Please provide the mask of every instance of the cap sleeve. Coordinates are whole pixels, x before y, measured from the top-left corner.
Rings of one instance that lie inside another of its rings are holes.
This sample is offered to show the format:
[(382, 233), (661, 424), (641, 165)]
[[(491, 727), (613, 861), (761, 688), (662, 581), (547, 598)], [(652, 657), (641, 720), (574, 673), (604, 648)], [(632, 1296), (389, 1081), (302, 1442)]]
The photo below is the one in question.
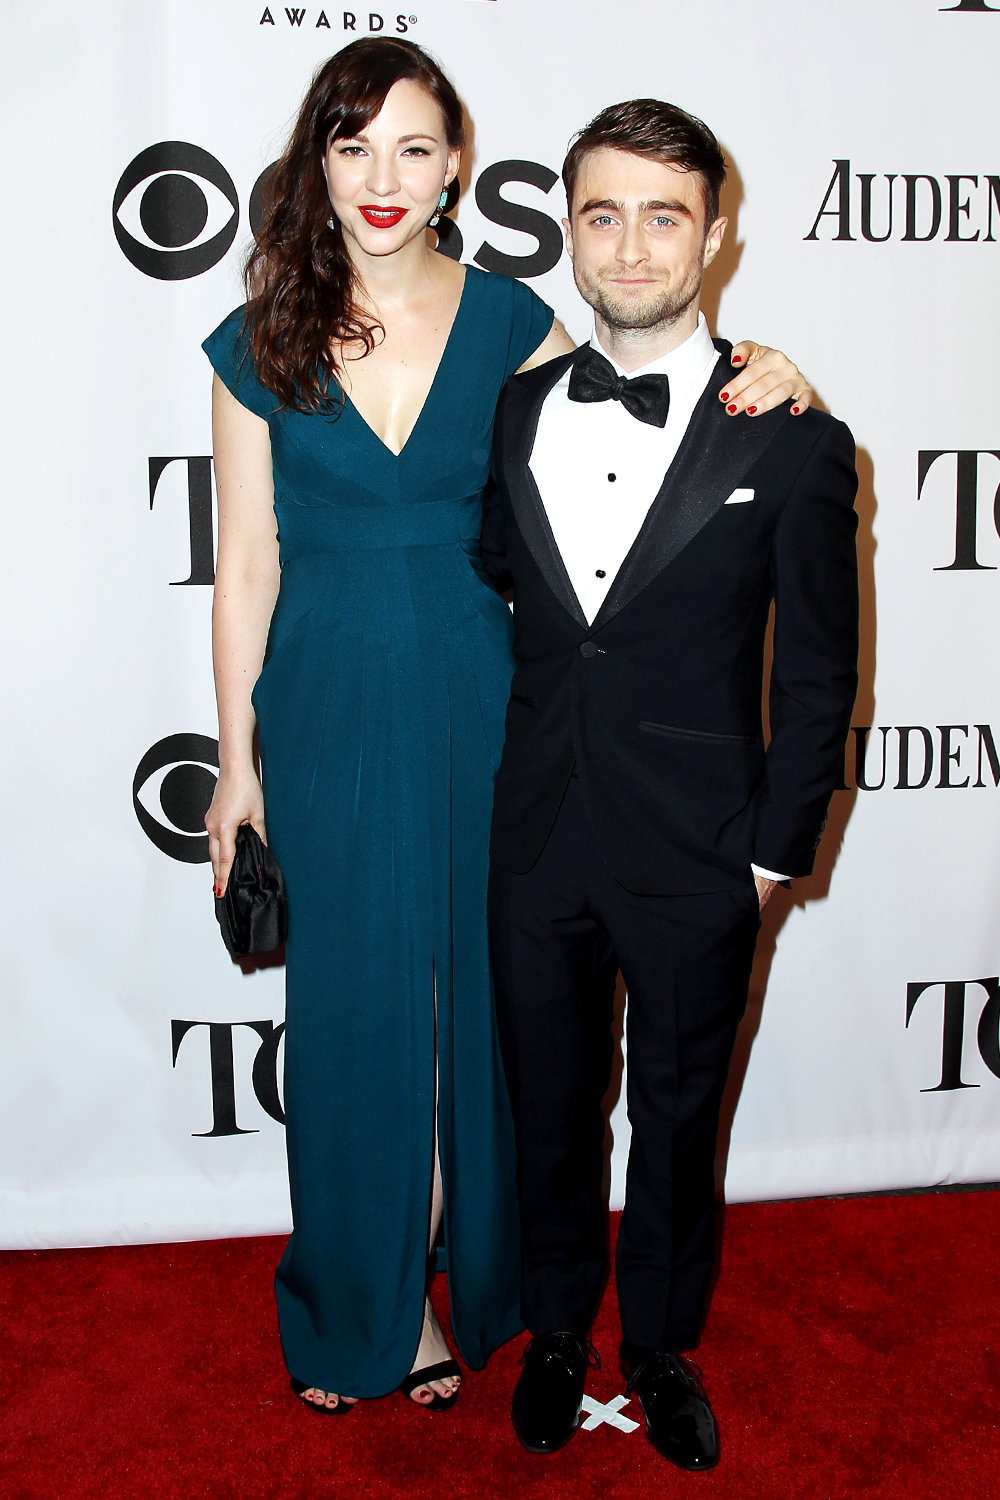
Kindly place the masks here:
[(278, 412), (280, 404), (275, 394), (262, 385), (257, 376), (248, 342), (243, 326), (244, 308), (240, 307), (230, 313), (202, 345), (216, 373), (236, 399), (251, 412), (265, 420)]
[(554, 317), (553, 310), (528, 286), (522, 281), (512, 279), (512, 325), (505, 379), (509, 378), (539, 347), (551, 329)]

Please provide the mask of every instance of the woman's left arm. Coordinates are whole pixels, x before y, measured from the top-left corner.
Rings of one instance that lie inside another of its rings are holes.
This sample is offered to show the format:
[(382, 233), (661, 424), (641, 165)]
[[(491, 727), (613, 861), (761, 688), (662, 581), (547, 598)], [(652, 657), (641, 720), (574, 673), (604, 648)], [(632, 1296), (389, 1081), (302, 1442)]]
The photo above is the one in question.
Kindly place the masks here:
[[(811, 405), (815, 393), (797, 367), (781, 352), (747, 340), (734, 347), (731, 358), (734, 374), (719, 396), (732, 416), (745, 412), (750, 416), (759, 415), (789, 400), (793, 402), (792, 415), (799, 415)], [(572, 352), (576, 346), (559, 320), (555, 319), (542, 343), (520, 367), (517, 373), (529, 370), (557, 357)]]
[(734, 347), (731, 357), (734, 375), (721, 391), (719, 397), (730, 415), (735, 416), (745, 411), (752, 418), (788, 401), (792, 400), (791, 415), (798, 416), (811, 405), (815, 393), (797, 368), (782, 352), (745, 340)]
[[(532, 369), (560, 356), (572, 352), (577, 347), (558, 318), (554, 318), (548, 333), (543, 341), (515, 372), (519, 374)], [(740, 347), (756, 348), (755, 344)]]

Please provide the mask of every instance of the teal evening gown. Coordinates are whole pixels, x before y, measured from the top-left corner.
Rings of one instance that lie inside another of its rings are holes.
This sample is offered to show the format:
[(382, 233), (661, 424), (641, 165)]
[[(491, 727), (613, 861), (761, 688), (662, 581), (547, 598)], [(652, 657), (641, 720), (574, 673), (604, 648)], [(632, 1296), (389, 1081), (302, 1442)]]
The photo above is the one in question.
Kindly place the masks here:
[(241, 334), (243, 309), (233, 312), (203, 344), (215, 370), (237, 399), (270, 426), (281, 577), (262, 670), (252, 696), (259, 729), (268, 842), (285, 875), (289, 908), (286, 972), (285, 1101), (293, 1231), (275, 1278), (282, 1346), (289, 1372), (307, 1384), (353, 1397), (375, 1397), (396, 1387), (412, 1367), (422, 1327), (432, 1171), (436, 1016), (439, 1145), (444, 1189), (444, 1235), (454, 1336), (463, 1359), (475, 1368), (518, 1330), (519, 1259), (513, 1135), (494, 1022), (488, 962), (486, 907), (489, 824), (512, 666), (512, 624), (508, 607), (487, 580), (477, 553), (495, 407), (506, 380), (544, 340), (553, 314), (524, 283), (468, 267), (457, 315), (425, 405), (400, 456), (390, 452), (347, 399), (339, 418), (283, 410), (258, 380)]

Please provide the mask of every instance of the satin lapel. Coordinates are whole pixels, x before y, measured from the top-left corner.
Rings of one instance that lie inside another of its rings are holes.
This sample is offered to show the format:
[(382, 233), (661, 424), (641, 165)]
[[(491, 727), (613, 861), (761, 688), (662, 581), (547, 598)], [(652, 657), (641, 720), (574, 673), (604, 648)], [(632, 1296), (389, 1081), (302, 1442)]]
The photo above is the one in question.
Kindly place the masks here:
[(759, 459), (789, 415), (787, 404), (758, 417), (728, 416), (717, 395), (732, 374), (726, 357), (715, 365), (707, 389), (696, 407), (680, 447), (647, 514), (644, 523), (593, 623), (595, 629), (608, 622), (677, 557), (717, 512)]
[(505, 399), (502, 454), (505, 480), (518, 526), (546, 582), (558, 600), (578, 624), (588, 630), (588, 622), (572, 585), (529, 465), (542, 406), (547, 395), (576, 357), (575, 353), (553, 360), (511, 380)]

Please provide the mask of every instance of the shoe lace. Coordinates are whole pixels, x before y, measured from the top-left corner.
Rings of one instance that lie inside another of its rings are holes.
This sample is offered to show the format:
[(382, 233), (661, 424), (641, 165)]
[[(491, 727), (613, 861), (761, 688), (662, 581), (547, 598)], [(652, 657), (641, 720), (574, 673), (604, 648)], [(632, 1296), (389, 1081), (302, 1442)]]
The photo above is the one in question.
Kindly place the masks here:
[(560, 1353), (564, 1354), (582, 1348), (588, 1365), (601, 1369), (600, 1355), (590, 1340), (582, 1340), (570, 1333), (558, 1333), (533, 1337), (525, 1346), (517, 1363), (521, 1366), (536, 1347), (542, 1344), (551, 1344), (551, 1349), (545, 1352), (555, 1354)]
[(659, 1365), (661, 1370), (665, 1367), (674, 1374), (680, 1374), (691, 1390), (707, 1403), (708, 1398), (702, 1382), (702, 1371), (699, 1365), (686, 1356), (677, 1353), (653, 1352), (646, 1357), (633, 1372), (626, 1385), (626, 1393), (631, 1394), (641, 1376), (654, 1365)]

